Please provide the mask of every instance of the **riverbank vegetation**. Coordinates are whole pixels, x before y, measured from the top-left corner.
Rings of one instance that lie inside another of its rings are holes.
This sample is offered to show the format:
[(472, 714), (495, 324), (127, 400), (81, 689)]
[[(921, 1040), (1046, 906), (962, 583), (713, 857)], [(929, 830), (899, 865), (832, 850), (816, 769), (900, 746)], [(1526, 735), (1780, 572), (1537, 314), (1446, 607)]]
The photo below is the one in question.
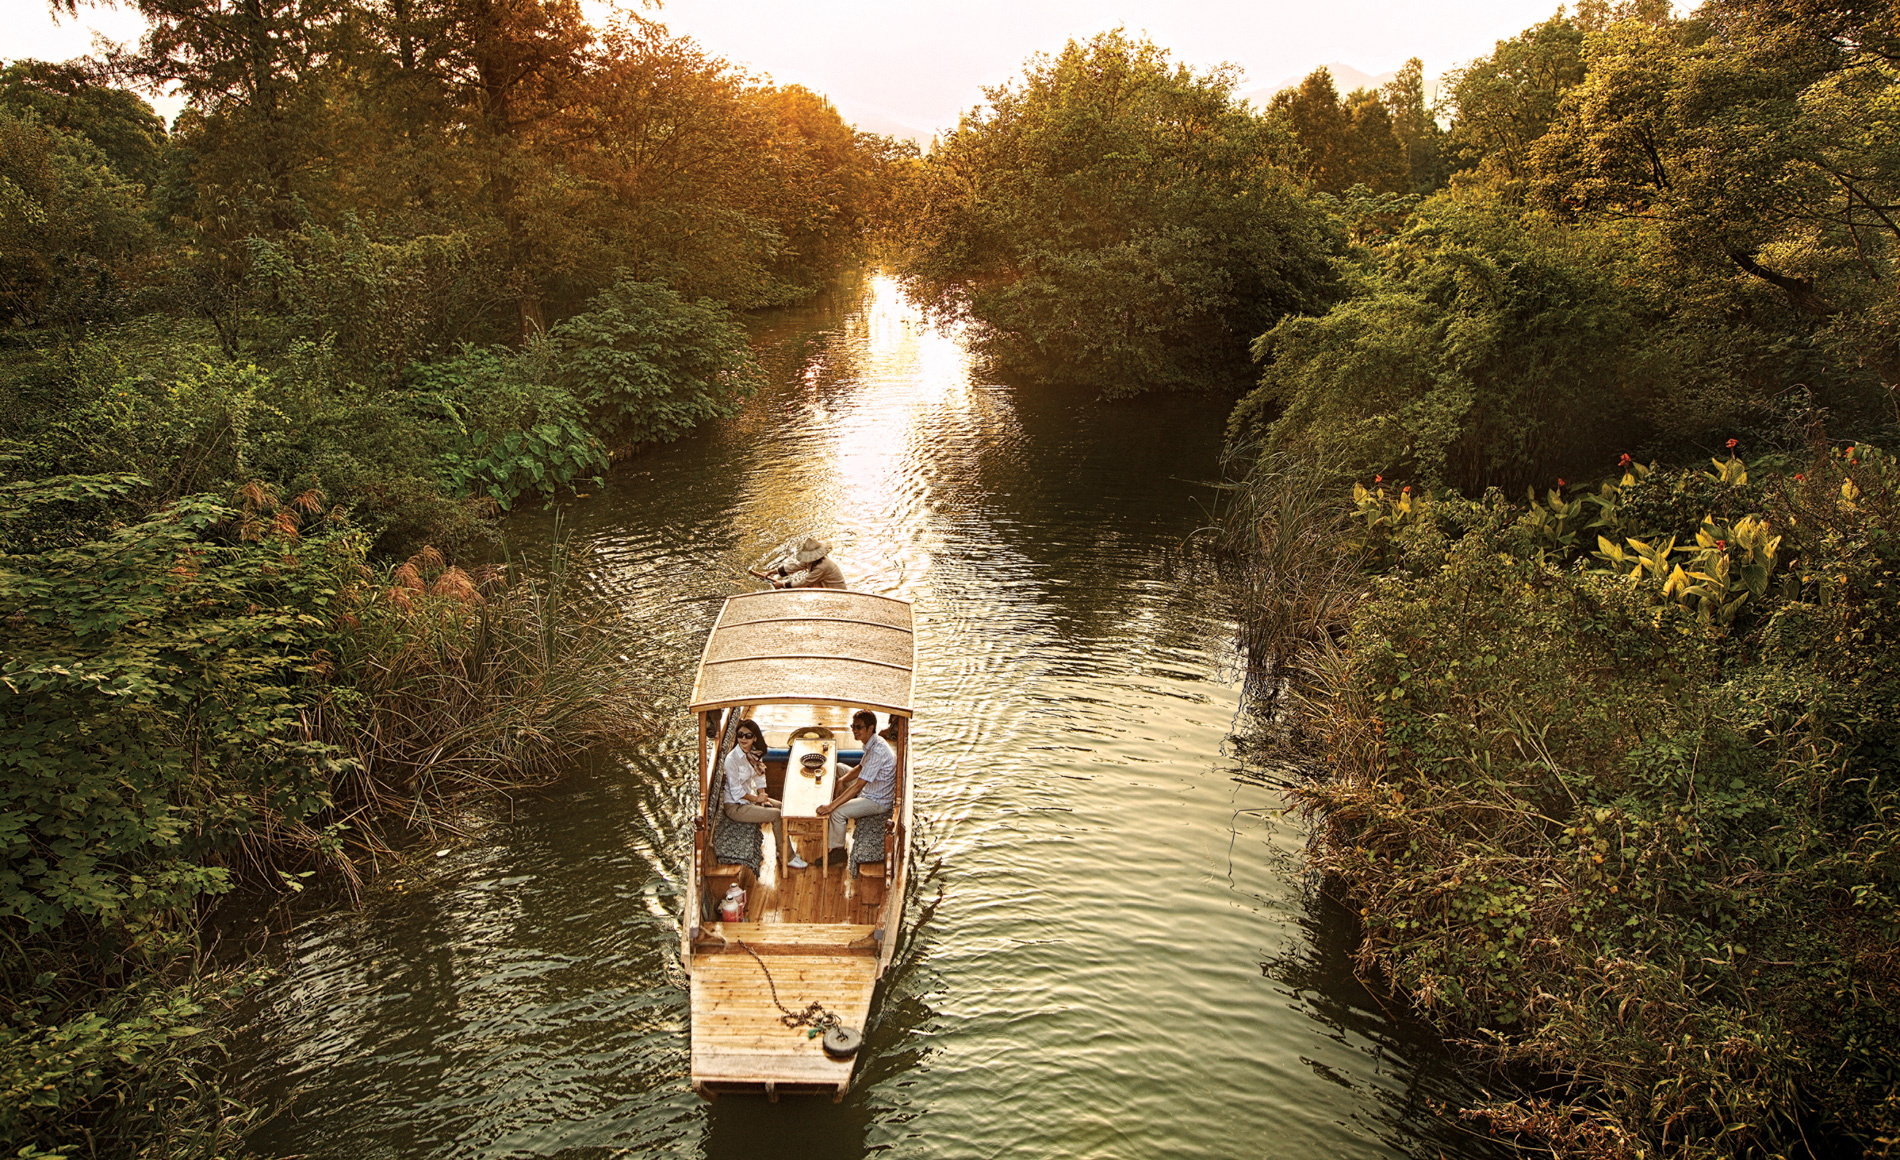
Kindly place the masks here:
[(1282, 316), (1321, 309), (1332, 290), (1324, 216), (1304, 197), (1284, 162), (1294, 149), (1285, 131), (1231, 101), (1237, 77), (1228, 69), (1201, 73), (1170, 62), (1165, 51), (1114, 32), (1031, 61), (1020, 82), (986, 90), (989, 106), (966, 115), (920, 167), (902, 266), (908, 291), (937, 315), (966, 322), (980, 350), (1001, 368), (1096, 386), (1107, 396), (1159, 389), (1236, 389), (1251, 377), (1246, 344)]
[[(1233, 106), (1225, 77), (1170, 68), (1155, 48), (1111, 34), (1034, 63), (926, 159), (907, 275), (936, 311), (971, 322), (988, 353), (1031, 378), (1041, 358), (1108, 393), (1220, 387), (1242, 374), (1235, 337), (1251, 328), (1257, 380), (1233, 412), (1228, 542), (1263, 730), (1316, 767), (1293, 797), (1314, 824), (1313, 865), (1365, 923), (1359, 959), (1519, 1087), (1466, 1115), (1570, 1155), (1887, 1154), (1900, 1134), (1900, 878), (1895, 859), (1900, 476), (1887, 452), (1900, 433), (1895, 349), (1897, 11), (1715, 0), (1684, 19), (1658, 3), (1586, 4), (1543, 22), (1447, 76), (1435, 117), (1424, 115), (1416, 65), (1383, 91), (1339, 95), (1322, 72), (1257, 112)], [(1237, 207), (1246, 227), (1224, 226), (1215, 205)]]
[[(561, 756), (647, 728), (610, 630), (565, 604), (558, 573), (538, 581), (447, 567), (433, 550), (393, 566), (372, 559), (369, 537), (312, 493), (283, 500), (253, 481), (231, 503), (212, 495), (190, 495), (100, 534), (9, 557), (0, 571), (0, 612), (10, 636), (0, 677), (0, 718), (5, 724), (0, 901), (11, 926), (0, 959), (8, 984), (0, 1050), (0, 1132), (12, 1146), (78, 1154), (208, 1155), (232, 1145), (223, 1130), (237, 1125), (205, 1063), (217, 1040), (204, 1029), (214, 1000), (232, 981), (198, 974), (195, 924), (212, 900), (238, 885), (295, 890), (320, 871), (356, 884), (359, 867), (391, 854), (403, 831), (449, 823), (455, 803), (472, 792), (535, 785)], [(110, 505), (144, 486), (138, 477), (79, 476), (9, 485), (0, 494), (6, 530)]]
[(1285, 505), (1255, 519), (1256, 534), (1316, 532), (1371, 574), (1320, 586), (1336, 602), (1299, 622), (1319, 630), (1279, 636), (1280, 729), (1311, 729), (1322, 743), (1319, 775), (1292, 795), (1314, 826), (1313, 863), (1363, 917), (1359, 968), (1386, 979), (1521, 1083), (1523, 1094), (1469, 1110), (1496, 1130), (1528, 1133), (1568, 1154), (1600, 1156), (1782, 1154), (1878, 1145), (1894, 1132), (1900, 1010), (1900, 896), (1894, 873), (1900, 802), (1892, 784), (1900, 625), (1900, 467), (1873, 447), (1823, 447), (1785, 464), (1718, 456), (1700, 469), (1649, 470), (1638, 464), (1595, 488), (1550, 489), (1528, 505), (1376, 486), (1325, 518), (1278, 525)]
[[(9, 1155), (228, 1155), (244, 1120), (218, 1084), (211, 1010), (233, 980), (198, 972), (197, 927), (213, 899), (241, 884), (282, 891), (328, 874), (349, 884), (472, 794), (537, 785), (569, 754), (649, 727), (619, 657), (622, 628), (565, 591), (558, 548), (552, 570), (502, 564), (501, 513), (593, 486), (615, 456), (732, 414), (760, 381), (738, 312), (806, 298), (857, 258), (913, 149), (853, 130), (816, 94), (762, 82), (636, 16), (591, 29), (571, 2), (510, 4), (139, 4), (151, 34), (105, 61), (15, 62), (0, 72), (0, 567), (0, 852), (0, 1139)], [(123, 84), (177, 85), (186, 111), (169, 127)]]
[(1257, 340), (1261, 381), (1236, 407), (1231, 432), (1237, 487), (1226, 527), (1265, 738), (1312, 765), (1292, 798), (1313, 824), (1312, 865), (1364, 922), (1358, 962), (1471, 1047), (1513, 1089), (1464, 1115), (1562, 1154), (1594, 1157), (1890, 1154), (1900, 1134), (1900, 812), (1894, 706), (1900, 703), (1900, 469), (1896, 468), (1895, 256), (1896, 9), (1886, 4), (1834, 8), (1719, 0), (1680, 20), (1658, 5), (1586, 6), (1533, 28), (1446, 79), (1443, 189), (1401, 191), (1397, 167), (1336, 197), (1338, 297), (1325, 310), (1287, 316)]
[[(816, 94), (761, 82), (632, 14), (594, 30), (568, 1), (217, 5), (149, 0), (147, 40), (105, 61), (0, 70), (0, 683), (1, 1141), (20, 1154), (218, 1154), (243, 1122), (209, 1076), (203, 1016), (227, 982), (195, 971), (195, 924), (238, 881), (292, 889), (324, 868), (347, 879), (404, 825), (437, 823), (462, 793), (539, 781), (563, 752), (640, 727), (608, 635), (569, 613), (559, 578), (494, 567), (501, 511), (588, 488), (614, 457), (734, 413), (758, 381), (739, 313), (808, 297), (890, 226), (905, 284), (1021, 382), (1057, 376), (1112, 394), (1209, 389), (1234, 396), (1229, 544), (1268, 734), (1304, 744), (1320, 775), (1295, 793), (1315, 824), (1314, 863), (1365, 922), (1360, 960), (1522, 1085), (1470, 1115), (1570, 1154), (1618, 1157), (1889, 1150), (1900, 1135), (1900, 880), (1894, 844), (1900, 509), (1900, 299), (1900, 8), (1713, 0), (1683, 18), (1655, 0), (1584, 0), (1450, 73), (1432, 104), (1417, 60), (1381, 89), (1339, 94), (1323, 70), (1257, 109), (1235, 103), (1231, 70), (1196, 71), (1117, 31), (1033, 60), (928, 155), (852, 129)], [(169, 127), (118, 83), (177, 84), (188, 105)]]

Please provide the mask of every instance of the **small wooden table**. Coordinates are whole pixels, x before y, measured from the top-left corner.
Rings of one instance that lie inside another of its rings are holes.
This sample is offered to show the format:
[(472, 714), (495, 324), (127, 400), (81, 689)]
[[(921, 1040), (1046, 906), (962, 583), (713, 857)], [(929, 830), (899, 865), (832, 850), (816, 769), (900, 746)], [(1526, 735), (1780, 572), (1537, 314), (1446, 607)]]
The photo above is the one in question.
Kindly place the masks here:
[[(831, 802), (835, 787), (837, 743), (835, 739), (799, 738), (790, 743), (783, 793), (781, 799), (781, 816), (785, 823), (784, 830), (788, 848), (793, 820), (798, 819), (818, 819), (817, 808)], [(806, 754), (820, 754), (824, 759), (820, 777), (812, 778), (803, 772), (802, 759)], [(821, 855), (821, 863), (828, 872), (828, 840)], [(784, 866), (788, 858), (787, 850), (781, 849), (779, 865)]]

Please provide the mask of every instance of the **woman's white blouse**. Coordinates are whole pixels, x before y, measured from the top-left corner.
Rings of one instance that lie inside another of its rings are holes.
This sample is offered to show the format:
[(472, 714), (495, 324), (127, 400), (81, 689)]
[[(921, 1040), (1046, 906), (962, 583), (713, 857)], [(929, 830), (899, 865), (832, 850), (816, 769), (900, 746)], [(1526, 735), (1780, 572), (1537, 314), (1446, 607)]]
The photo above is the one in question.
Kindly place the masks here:
[(765, 776), (756, 770), (742, 749), (736, 747), (728, 753), (724, 763), (726, 781), (724, 797), (725, 804), (735, 804), (744, 802), (746, 794), (765, 789)]

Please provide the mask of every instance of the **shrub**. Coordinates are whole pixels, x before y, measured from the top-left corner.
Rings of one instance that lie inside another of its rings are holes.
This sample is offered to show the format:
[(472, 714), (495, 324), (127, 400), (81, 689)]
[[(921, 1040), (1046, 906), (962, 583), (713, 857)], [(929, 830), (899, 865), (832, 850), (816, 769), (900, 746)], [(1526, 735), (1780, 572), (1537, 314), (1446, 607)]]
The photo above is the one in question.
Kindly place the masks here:
[[(368, 538), (310, 492), (282, 502), (271, 487), (250, 483), (232, 501), (191, 495), (104, 538), (0, 559), (0, 620), (9, 628), (0, 691), (0, 971), (9, 983), (0, 999), (0, 1140), (8, 1151), (85, 1142), (96, 1154), (204, 1155), (229, 1145), (231, 1107), (196, 1064), (216, 1043), (198, 1019), (225, 983), (194, 973), (195, 923), (203, 903), (243, 878), (274, 886), (316, 861), (355, 881), (348, 848), (387, 849), (381, 832), (392, 822), (446, 824), (463, 795), (545, 782), (561, 757), (646, 726), (616, 639), (567, 597), (559, 567), (543, 580), (478, 586), (432, 551), (380, 574), (368, 567)], [(33, 519), (36, 509), (129, 496), (146, 482), (121, 475), (16, 483), (0, 488), (0, 525)]]
[(588, 310), (559, 324), (552, 333), (558, 347), (562, 380), (610, 438), (626, 445), (675, 439), (705, 420), (730, 417), (759, 386), (763, 375), (747, 344), (745, 332), (725, 306), (705, 298), (690, 303), (663, 283), (622, 280), (589, 301)]
[(1425, 203), (1404, 232), (1383, 246), (1370, 268), (1358, 274), (1353, 294), (1321, 316), (1289, 317), (1258, 339), (1253, 351), (1267, 364), (1258, 389), (1241, 401), (1231, 423), (1236, 434), (1268, 434), (1271, 447), (1313, 446), (1355, 478), (1380, 473), (1475, 496), (1491, 485), (1512, 492), (1586, 470), (1650, 430), (1643, 414), (1670, 374), (1663, 348), (1646, 328), (1648, 303), (1628, 275), (1627, 241), (1608, 231), (1567, 230), (1520, 218), (1518, 211), (1441, 196)]
[[(348, 505), (357, 524), (371, 533), (377, 550), (403, 554), (427, 542), (458, 549), (494, 535), (491, 497), (472, 504), (443, 459), (445, 451), (468, 451), (462, 420), (433, 394), (363, 386), (347, 376), (329, 344), (296, 342), (271, 365), (225, 359), (214, 344), (153, 335), (147, 326), (126, 326), (86, 341), (41, 350), (21, 378), (32, 382), (24, 403), (13, 417), (11, 475), (27, 478), (119, 472), (140, 476), (148, 485), (128, 495), (119, 517), (135, 520), (182, 495), (229, 490), (258, 479), (292, 495), (316, 489)], [(41, 534), (58, 539), (59, 528), (44, 528)], [(536, 487), (531, 475), (517, 484)]]
[[(276, 835), (307, 835), (346, 756), (303, 731), (298, 690), (308, 660), (300, 643), (334, 594), (336, 573), (352, 564), (361, 546), (336, 528), (299, 540), (298, 524), (315, 502), (264, 512), (197, 496), (101, 539), (0, 560), (0, 618), (9, 628), (0, 681), (0, 896), (8, 985), (0, 1010), (0, 1079), (10, 1092), (0, 1130), (10, 1150), (30, 1142), (48, 1146), (88, 1137), (96, 1150), (195, 1149), (172, 1132), (201, 1130), (205, 1152), (221, 1141), (222, 1096), (192, 1066), (205, 987), (164, 983), (192, 949), (191, 924), (203, 899), (230, 888), (233, 856)], [(144, 481), (119, 476), (9, 485), (0, 496), (0, 518), (39, 506), (126, 494)], [(201, 1119), (182, 1110), (202, 1104), (211, 1112)]]
[(477, 242), (463, 234), (386, 238), (353, 214), (335, 228), (309, 224), (277, 241), (259, 237), (250, 239), (252, 272), (258, 288), (268, 293), (291, 334), (306, 341), (331, 343), (348, 374), (371, 382), (387, 382), (413, 362), (451, 351), (454, 342), (478, 327), (482, 311), (499, 291), (486, 279)]
[(411, 368), (412, 389), (439, 405), (452, 428), (439, 459), (440, 471), (454, 495), (484, 495), (506, 510), (523, 494), (552, 492), (591, 476), (597, 486), (608, 461), (603, 443), (587, 428), (585, 410), (567, 389), (555, 381), (553, 342), (540, 337), (519, 352), (503, 347), (465, 347), (455, 358)]
[[(1595, 494), (1550, 493), (1526, 507), (1359, 489), (1353, 535), (1382, 570), (1355, 612), (1342, 663), (1321, 670), (1328, 774), (1294, 795), (1318, 826), (1312, 855), (1357, 907), (1365, 925), (1359, 967), (1382, 973), (1449, 1031), (1464, 1032), (1537, 1088), (1476, 1110), (1497, 1128), (1535, 1134), (1567, 1154), (1712, 1156), (1788, 1147), (1820, 1129), (1868, 1144), (1900, 1127), (1885, 1096), (1900, 1079), (1900, 747), (1891, 709), (1900, 687), (1900, 469), (1875, 449), (1820, 450), (1800, 473), (1756, 477), (1732, 456), (1703, 469), (1650, 472), (1635, 466)], [(1631, 523), (1660, 513), (1678, 521), (1657, 529)]]
[(110, 980), (94, 980), (72, 970), (73, 958), (37, 946), (0, 950), (0, 967), (8, 978), (7, 1022), (0, 1026), (0, 1143), (18, 1157), (110, 1155), (167, 1160), (242, 1155), (242, 1136), (251, 1114), (221, 1089), (222, 1052), (209, 1023), (248, 980), (202, 976), (169, 985), (151, 968), (177, 964), (162, 956)]

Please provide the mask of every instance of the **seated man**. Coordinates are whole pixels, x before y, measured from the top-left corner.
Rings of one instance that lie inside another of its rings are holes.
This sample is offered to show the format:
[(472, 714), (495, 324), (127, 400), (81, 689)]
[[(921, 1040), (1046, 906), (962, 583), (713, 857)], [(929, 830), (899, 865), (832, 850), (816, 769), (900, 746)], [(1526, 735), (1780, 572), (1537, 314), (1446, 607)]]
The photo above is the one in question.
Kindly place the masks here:
[(794, 557), (800, 570), (790, 570), (788, 565), (781, 565), (777, 572), (779, 579), (774, 581), (775, 587), (814, 587), (844, 589), (847, 585), (840, 567), (829, 557), (830, 547), (828, 542), (807, 536)]
[(889, 743), (878, 734), (876, 714), (861, 709), (853, 715), (852, 734), (864, 749), (859, 764), (846, 771), (839, 779), (831, 802), (817, 809), (818, 816), (828, 818), (827, 833), (828, 859), (843, 861), (848, 855), (844, 842), (847, 819), (865, 817), (890, 811), (894, 806), (896, 755)]

